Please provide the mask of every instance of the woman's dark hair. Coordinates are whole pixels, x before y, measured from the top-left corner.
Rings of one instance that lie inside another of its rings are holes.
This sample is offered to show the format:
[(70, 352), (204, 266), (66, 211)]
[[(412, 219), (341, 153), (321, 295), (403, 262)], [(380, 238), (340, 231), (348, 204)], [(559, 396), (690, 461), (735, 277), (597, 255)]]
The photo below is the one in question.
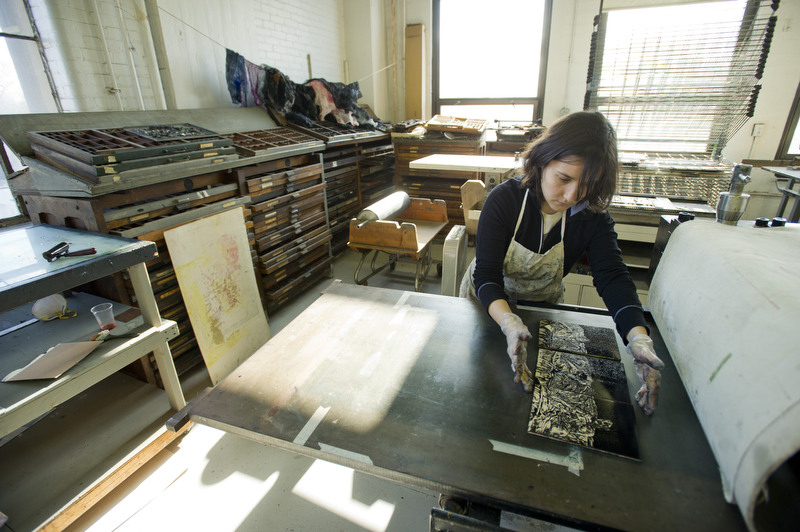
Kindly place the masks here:
[(604, 211), (610, 203), (616, 187), (617, 171), (617, 141), (614, 129), (605, 117), (599, 112), (575, 112), (558, 119), (540, 136), (534, 140), (527, 146), (523, 155), (524, 159), (522, 186), (533, 189), (542, 201), (541, 182), (543, 168), (553, 160), (568, 160), (574, 157), (584, 158), (584, 162), (578, 190), (578, 202), (587, 201), (592, 211)]

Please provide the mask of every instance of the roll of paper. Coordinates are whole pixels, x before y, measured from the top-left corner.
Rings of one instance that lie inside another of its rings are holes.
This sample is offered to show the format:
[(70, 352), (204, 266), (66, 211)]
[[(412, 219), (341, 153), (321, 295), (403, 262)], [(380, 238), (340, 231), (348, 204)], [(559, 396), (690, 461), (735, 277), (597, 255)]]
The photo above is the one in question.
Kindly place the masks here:
[(389, 219), (398, 214), (404, 211), (410, 206), (411, 202), (409, 195), (406, 192), (398, 191), (370, 205), (361, 211), (357, 216), (357, 220), (363, 224), (383, 219)]

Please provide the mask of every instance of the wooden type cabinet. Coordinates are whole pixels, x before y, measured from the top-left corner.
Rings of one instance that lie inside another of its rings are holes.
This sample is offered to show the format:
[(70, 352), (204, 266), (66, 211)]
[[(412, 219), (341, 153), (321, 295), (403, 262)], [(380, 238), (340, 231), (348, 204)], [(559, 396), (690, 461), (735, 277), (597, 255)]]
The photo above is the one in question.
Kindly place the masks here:
[(323, 154), (325, 180), (327, 184), (326, 199), (332, 238), (332, 251), (335, 256), (346, 250), (349, 232), (349, 223), (363, 207), (393, 192), (393, 151), (389, 134), (355, 139), (345, 143), (340, 142), (329, 147)]
[(258, 277), (263, 291), (264, 304), (268, 312), (274, 311), (323, 278), (332, 276), (331, 232), (329, 226), (325, 199), (327, 184), (323, 175), (323, 166), (320, 155), (304, 157), (301, 165), (288, 168), (276, 169), (274, 163), (264, 163), (237, 169), (235, 172), (250, 198)]
[(486, 155), (486, 133), (478, 135), (471, 135), (430, 131), (419, 132), (418, 128), (410, 133), (393, 133), (392, 138), (395, 154), (395, 184), (398, 189), (407, 191), (410, 196), (431, 199), (443, 199), (446, 203), (449, 222), (440, 234), (445, 235), (453, 225), (464, 225), (464, 218), (461, 206), (461, 196), (460, 187), (467, 179), (481, 179), (479, 174), (470, 175), (463, 172), (453, 172), (441, 170), (431, 170), (413, 169), (408, 166), (410, 162), (426, 156), (440, 153), (470, 155)]
[(362, 206), (370, 205), (395, 191), (394, 177), (395, 169), (395, 159), (394, 150), (390, 137), (386, 140), (367, 144), (362, 147), (362, 158), (359, 164), (359, 189)]
[(330, 222), (332, 241), (332, 251), (335, 256), (346, 250), (349, 221), (358, 214), (361, 204), (359, 190), (359, 163), (362, 158), (359, 145), (353, 141), (347, 144), (330, 147), (323, 153), (325, 173), (325, 179), (328, 186), (326, 201)]

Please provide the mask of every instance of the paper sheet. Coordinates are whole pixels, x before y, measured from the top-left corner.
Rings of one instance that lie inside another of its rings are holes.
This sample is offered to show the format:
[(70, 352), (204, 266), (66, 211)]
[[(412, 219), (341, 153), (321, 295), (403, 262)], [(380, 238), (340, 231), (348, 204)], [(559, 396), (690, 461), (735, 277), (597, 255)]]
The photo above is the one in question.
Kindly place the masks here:
[(82, 342), (62, 343), (55, 346), (36, 358), (25, 367), (11, 372), (3, 378), (3, 382), (43, 379), (53, 379), (57, 378), (84, 358), (103, 342), (86, 341)]

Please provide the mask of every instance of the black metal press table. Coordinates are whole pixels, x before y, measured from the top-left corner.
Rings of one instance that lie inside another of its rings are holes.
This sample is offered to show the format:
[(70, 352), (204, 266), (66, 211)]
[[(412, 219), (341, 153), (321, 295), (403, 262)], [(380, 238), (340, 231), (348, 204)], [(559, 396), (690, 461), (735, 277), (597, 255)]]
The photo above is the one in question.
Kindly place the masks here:
[[(639, 461), (529, 434), (527, 428), (532, 398), (513, 379), (502, 334), (483, 309), (465, 299), (334, 282), (316, 301), (219, 384), (193, 401), (170, 422), (178, 427), (189, 419), (267, 444), (333, 462), (400, 483), (462, 497), (498, 508), (589, 529), (662, 530), (745, 530), (738, 508), (725, 502), (715, 459), (655, 325), (650, 324), (658, 355), (665, 361), (659, 410), (649, 419), (636, 408), (636, 429), (641, 457)], [(517, 309), (532, 332), (541, 318), (602, 327), (614, 327), (609, 316), (569, 307)], [(631, 362), (618, 339), (631, 395), (639, 388)], [(529, 361), (536, 355), (535, 339), (529, 343)]]

